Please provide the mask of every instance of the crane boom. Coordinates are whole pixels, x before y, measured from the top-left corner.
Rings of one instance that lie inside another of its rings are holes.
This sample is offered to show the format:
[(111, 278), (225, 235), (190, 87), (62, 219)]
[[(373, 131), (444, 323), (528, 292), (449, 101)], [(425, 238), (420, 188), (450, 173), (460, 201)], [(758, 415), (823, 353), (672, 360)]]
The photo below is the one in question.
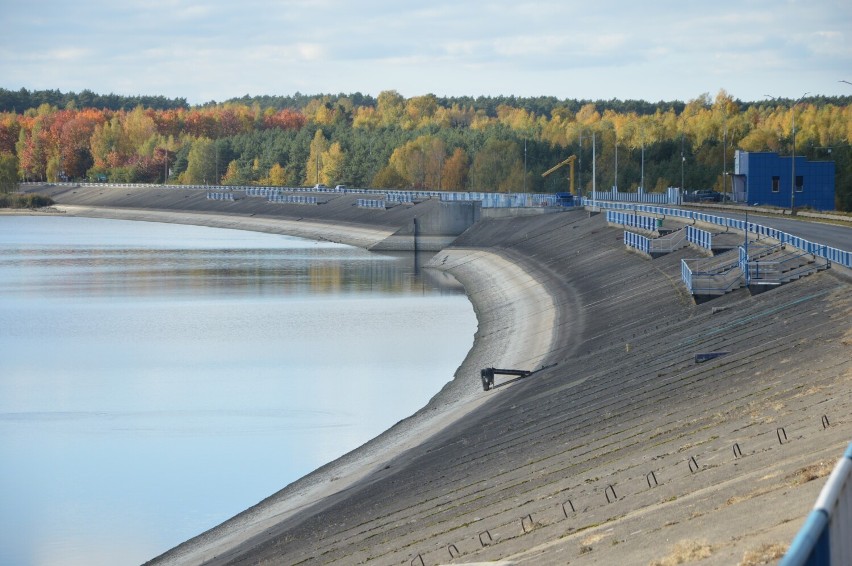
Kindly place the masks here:
[(542, 174), (543, 178), (553, 173), (567, 165), (569, 166), (570, 194), (575, 195), (574, 168), (574, 163), (577, 158), (576, 155), (572, 155), (566, 159), (543, 173)]

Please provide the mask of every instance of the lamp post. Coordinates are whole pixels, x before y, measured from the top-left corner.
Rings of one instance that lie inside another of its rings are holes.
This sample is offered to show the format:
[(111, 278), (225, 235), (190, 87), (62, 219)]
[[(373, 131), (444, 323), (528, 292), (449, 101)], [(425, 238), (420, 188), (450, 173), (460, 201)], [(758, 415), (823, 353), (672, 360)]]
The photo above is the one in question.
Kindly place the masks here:
[(617, 139), (617, 130), (614, 123), (613, 125), (614, 133), (615, 164), (614, 171), (614, 189), (617, 193), (618, 181), (618, 153), (617, 148), (618, 150)]
[(796, 185), (795, 162), (795, 141), (796, 137), (795, 120), (795, 111), (796, 107), (808, 93), (806, 92), (794, 103), (791, 109), (792, 119), (792, 146), (791, 150), (792, 156), (792, 180), (793, 184), (791, 188), (791, 216), (796, 215), (795, 206), (795, 193)]
[[(791, 107), (792, 131), (791, 164), (791, 201), (790, 206), (791, 212), (791, 216), (795, 216), (795, 196), (796, 184), (795, 161), (795, 138), (796, 134), (795, 121), (795, 108), (810, 92), (806, 92), (793, 103)], [(770, 95), (764, 95), (775, 100), (779, 98)]]
[(682, 132), (681, 149), (681, 184), (678, 204), (682, 204), (683, 200), (683, 195), (685, 191), (685, 187), (684, 168), (685, 164), (684, 143), (684, 135)]

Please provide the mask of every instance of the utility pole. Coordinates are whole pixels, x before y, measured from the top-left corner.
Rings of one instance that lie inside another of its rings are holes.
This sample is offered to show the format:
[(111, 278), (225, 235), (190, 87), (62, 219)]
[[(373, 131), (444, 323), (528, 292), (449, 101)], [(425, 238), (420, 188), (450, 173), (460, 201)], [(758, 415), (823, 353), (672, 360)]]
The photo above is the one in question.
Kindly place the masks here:
[(685, 163), (684, 142), (684, 135), (682, 132), (681, 155), (681, 182), (679, 204), (682, 204), (682, 198), (685, 191), (684, 167)]
[[(796, 215), (795, 206), (796, 174), (795, 173), (795, 135), (796, 131), (795, 126), (795, 111), (796, 107), (810, 92), (806, 92), (797, 100), (792, 104), (791, 109), (792, 131), (791, 164), (791, 202), (790, 204), (791, 216)], [(778, 97), (766, 94), (765, 96), (777, 101), (780, 101)]]
[(722, 184), (723, 192), (723, 200), (727, 190), (727, 185), (726, 181), (727, 177), (726, 161), (727, 139), (727, 128), (726, 117), (725, 120), (723, 141), (723, 186)]
[(796, 177), (795, 168), (795, 141), (796, 137), (795, 120), (795, 115), (796, 107), (808, 93), (806, 92), (794, 103), (791, 109), (792, 119), (792, 146), (791, 150), (792, 172), (791, 203), (791, 216), (796, 216), (795, 203)]
[(577, 180), (577, 186), (576, 190), (578, 194), (578, 196), (582, 196), (582, 157), (583, 143), (582, 130), (580, 130), (579, 135), (579, 148), (578, 157)]
[(617, 191), (618, 167), (618, 162), (617, 139), (617, 132), (614, 128), (615, 142), (615, 158), (614, 181), (614, 188), (617, 193)]
[(596, 190), (596, 149), (595, 132), (593, 129), (592, 134), (592, 185), (593, 197)]

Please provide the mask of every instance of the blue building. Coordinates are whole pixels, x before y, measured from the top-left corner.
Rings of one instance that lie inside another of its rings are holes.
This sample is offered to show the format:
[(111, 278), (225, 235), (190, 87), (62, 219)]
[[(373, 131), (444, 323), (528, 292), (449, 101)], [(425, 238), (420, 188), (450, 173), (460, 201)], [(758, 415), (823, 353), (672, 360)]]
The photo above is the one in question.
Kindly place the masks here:
[[(792, 165), (790, 156), (782, 157), (776, 153), (764, 152), (749, 152), (736, 150), (733, 183), (734, 200), (754, 205), (766, 205), (790, 209), (791, 203)], [(833, 210), (835, 206), (835, 163), (831, 161), (810, 162), (803, 156), (795, 156), (795, 166), (796, 184), (794, 203), (796, 208), (807, 207), (818, 210)]]

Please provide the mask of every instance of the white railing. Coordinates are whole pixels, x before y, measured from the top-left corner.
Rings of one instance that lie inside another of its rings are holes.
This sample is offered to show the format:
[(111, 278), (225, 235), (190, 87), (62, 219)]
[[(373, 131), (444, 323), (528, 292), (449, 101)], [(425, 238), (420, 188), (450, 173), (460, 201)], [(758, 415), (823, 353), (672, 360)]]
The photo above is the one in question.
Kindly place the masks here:
[(852, 443), (850, 443), (843, 457), (839, 460), (821, 491), (813, 509), (782, 559), (778, 566), (835, 566), (852, 564)]
[(682, 280), (691, 294), (698, 295), (704, 295), (723, 294), (733, 289), (743, 282), (743, 273), (739, 260), (731, 260), (718, 265), (711, 271), (695, 271), (688, 265), (688, 261), (699, 261), (682, 259)]
[(650, 253), (669, 253), (686, 246), (686, 235), (685, 230), (677, 230), (667, 235), (652, 239), (650, 243)]

